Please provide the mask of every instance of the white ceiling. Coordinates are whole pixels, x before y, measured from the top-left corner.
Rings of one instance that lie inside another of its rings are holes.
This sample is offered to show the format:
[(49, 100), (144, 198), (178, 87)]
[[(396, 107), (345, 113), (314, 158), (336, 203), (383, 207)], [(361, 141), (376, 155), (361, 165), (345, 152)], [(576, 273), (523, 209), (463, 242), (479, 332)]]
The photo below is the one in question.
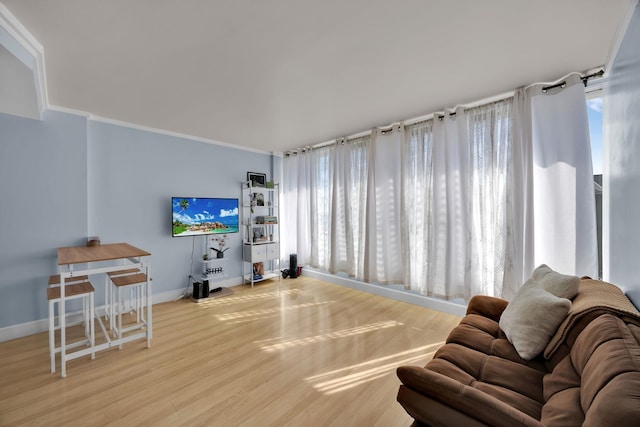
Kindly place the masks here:
[(87, 112), (106, 118), (279, 153), (297, 147), (318, 143), (496, 95), (530, 83), (556, 80), (573, 71), (583, 71), (604, 65), (631, 0), (456, 0), (225, 0), (5, 0), (1, 1), (44, 48), (49, 104)]

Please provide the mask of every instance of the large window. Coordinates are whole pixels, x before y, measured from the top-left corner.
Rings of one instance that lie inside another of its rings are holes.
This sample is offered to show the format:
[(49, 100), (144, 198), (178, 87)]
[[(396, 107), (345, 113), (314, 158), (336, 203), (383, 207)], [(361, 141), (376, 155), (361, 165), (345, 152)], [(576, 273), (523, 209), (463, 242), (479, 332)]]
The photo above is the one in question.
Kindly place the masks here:
[(594, 186), (596, 202), (596, 218), (598, 247), (599, 277), (602, 278), (602, 194), (603, 152), (602, 112), (603, 110), (603, 99), (600, 92), (598, 96), (588, 96), (587, 105), (592, 156), (594, 180)]
[(599, 95), (598, 97), (588, 98), (587, 101), (589, 124), (592, 151), (593, 171), (594, 176), (602, 176), (602, 157), (603, 153), (602, 140), (602, 118), (603, 98)]
[[(297, 230), (295, 244), (285, 248), (285, 253), (296, 252), (300, 263), (332, 272), (344, 272), (357, 279), (372, 283), (399, 284), (422, 294), (452, 299), (479, 294), (511, 298), (539, 263), (551, 263), (555, 268), (570, 274), (598, 276), (595, 224), (591, 192), (595, 187), (589, 166), (589, 148), (584, 120), (585, 98), (581, 81), (574, 75), (569, 89), (546, 95), (539, 91), (518, 90), (513, 97), (474, 107), (457, 109), (455, 114), (434, 114), (433, 118), (418, 123), (396, 124), (390, 129), (374, 129), (366, 141), (339, 140), (332, 144), (285, 157), (283, 188), (288, 208), (297, 215), (291, 226)], [(602, 175), (602, 101), (590, 96), (588, 104), (592, 131), (594, 170)], [(563, 143), (577, 148), (567, 150)]]

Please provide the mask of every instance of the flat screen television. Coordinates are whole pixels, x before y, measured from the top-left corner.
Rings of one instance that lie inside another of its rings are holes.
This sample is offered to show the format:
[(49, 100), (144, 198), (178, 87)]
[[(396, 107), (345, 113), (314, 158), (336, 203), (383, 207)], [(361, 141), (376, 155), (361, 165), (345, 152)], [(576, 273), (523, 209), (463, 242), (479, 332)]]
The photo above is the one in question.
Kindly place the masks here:
[(175, 237), (217, 234), (237, 233), (239, 229), (238, 199), (230, 198), (208, 198), (186, 197), (172, 197), (172, 236)]

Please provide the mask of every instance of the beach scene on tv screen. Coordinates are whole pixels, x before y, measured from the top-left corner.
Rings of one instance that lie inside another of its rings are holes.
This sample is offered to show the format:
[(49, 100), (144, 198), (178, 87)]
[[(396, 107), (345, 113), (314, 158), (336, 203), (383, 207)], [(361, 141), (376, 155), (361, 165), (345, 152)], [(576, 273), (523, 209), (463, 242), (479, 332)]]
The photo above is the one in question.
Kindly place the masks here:
[(186, 198), (172, 197), (173, 223), (173, 236), (185, 236), (196, 235), (233, 233), (238, 232), (239, 219), (238, 212), (238, 199), (204, 198)]

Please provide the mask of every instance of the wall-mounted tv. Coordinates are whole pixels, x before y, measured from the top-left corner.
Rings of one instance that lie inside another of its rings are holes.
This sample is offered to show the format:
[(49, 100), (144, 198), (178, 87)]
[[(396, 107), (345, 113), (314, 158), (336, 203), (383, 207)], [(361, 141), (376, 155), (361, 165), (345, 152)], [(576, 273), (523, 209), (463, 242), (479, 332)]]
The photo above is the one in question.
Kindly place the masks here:
[(235, 233), (239, 231), (238, 199), (228, 198), (207, 198), (185, 197), (172, 197), (172, 237)]

